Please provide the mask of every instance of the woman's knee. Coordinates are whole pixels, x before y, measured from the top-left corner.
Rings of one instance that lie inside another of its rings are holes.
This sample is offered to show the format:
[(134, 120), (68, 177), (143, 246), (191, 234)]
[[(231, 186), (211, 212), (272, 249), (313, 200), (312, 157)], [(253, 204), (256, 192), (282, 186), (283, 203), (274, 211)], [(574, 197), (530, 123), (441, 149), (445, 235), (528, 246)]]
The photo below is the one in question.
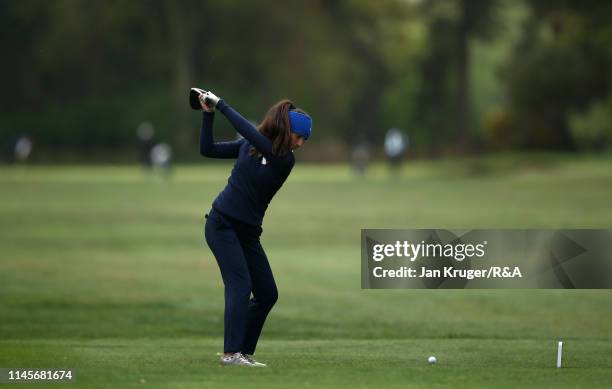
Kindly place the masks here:
[(276, 287), (274, 287), (262, 295), (256, 296), (256, 299), (258, 303), (267, 307), (271, 308), (274, 306), (278, 299), (278, 291)]
[(250, 281), (245, 281), (239, 282), (233, 282), (225, 285), (226, 291), (229, 295), (243, 299), (249, 299), (252, 289), (252, 285)]
[(273, 305), (278, 301), (278, 297), (279, 297), (277, 288), (275, 287), (271, 296), (271, 300), (270, 300), (272, 305)]

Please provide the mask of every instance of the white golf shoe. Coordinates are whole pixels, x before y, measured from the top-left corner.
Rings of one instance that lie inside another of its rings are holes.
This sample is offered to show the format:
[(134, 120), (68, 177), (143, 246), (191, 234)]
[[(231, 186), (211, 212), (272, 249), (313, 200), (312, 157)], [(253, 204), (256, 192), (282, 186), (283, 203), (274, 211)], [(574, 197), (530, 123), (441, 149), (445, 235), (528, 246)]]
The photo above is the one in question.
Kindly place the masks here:
[(221, 358), (219, 358), (219, 363), (223, 366), (238, 366), (259, 367), (263, 367), (267, 366), (262, 363), (257, 362), (253, 360), (253, 358), (248, 357), (242, 353), (238, 352), (239, 353), (234, 353), (227, 356), (221, 355)]
[(267, 365), (263, 363), (258, 362), (254, 360), (252, 355), (247, 354), (243, 354), (245, 358), (246, 359), (256, 367), (266, 367)]
[(253, 367), (254, 365), (249, 361), (245, 357), (242, 353), (238, 352), (225, 356), (221, 356), (219, 361), (221, 365), (226, 366), (246, 366)]

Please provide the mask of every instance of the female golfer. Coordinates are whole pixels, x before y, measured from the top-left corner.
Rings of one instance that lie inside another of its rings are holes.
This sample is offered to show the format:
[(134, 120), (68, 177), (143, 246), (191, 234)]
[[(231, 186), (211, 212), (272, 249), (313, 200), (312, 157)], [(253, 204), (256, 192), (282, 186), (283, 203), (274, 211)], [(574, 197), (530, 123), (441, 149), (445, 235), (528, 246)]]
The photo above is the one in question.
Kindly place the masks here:
[[(267, 315), (277, 300), (278, 292), (268, 260), (260, 242), (264, 214), (272, 198), (290, 174), (295, 162), (293, 150), (302, 146), (311, 134), (312, 120), (305, 112), (295, 107), (290, 100), (282, 100), (271, 107), (257, 129), (226, 103), (210, 92), (199, 94), (200, 103), (204, 111), (200, 141), (200, 154), (213, 158), (237, 158), (225, 188), (214, 201), (205, 226), (206, 240), (218, 263), (225, 288), (224, 341), (224, 353), (220, 360), (221, 365), (237, 365), (263, 367), (267, 365), (254, 361), (253, 355)], [(212, 132), (215, 108), (223, 114), (244, 139), (226, 142), (214, 142)]]

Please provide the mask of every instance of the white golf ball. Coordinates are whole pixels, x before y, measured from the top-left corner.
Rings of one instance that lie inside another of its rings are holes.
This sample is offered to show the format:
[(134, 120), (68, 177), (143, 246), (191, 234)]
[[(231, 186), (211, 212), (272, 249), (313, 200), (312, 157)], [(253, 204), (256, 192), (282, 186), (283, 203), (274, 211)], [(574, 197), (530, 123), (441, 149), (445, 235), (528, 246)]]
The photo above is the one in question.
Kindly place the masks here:
[(428, 359), (428, 363), (430, 364), (434, 364), (438, 361), (437, 360), (435, 356), (430, 356)]

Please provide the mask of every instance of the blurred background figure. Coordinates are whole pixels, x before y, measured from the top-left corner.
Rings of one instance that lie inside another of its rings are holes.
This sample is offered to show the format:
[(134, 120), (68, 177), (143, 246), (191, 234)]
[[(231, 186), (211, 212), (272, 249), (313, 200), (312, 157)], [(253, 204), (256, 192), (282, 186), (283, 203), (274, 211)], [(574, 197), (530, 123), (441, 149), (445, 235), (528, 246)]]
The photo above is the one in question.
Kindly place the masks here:
[(28, 136), (24, 135), (20, 135), (15, 137), (8, 142), (7, 155), (7, 160), (9, 164), (21, 163), (25, 163), (30, 156), (33, 148), (33, 144), (31, 140)]
[(363, 140), (354, 145), (351, 154), (351, 162), (352, 170), (359, 176), (365, 175), (368, 165), (370, 161), (370, 151), (369, 142)]
[(401, 165), (404, 156), (407, 149), (408, 144), (408, 140), (400, 130), (396, 128), (392, 128), (387, 131), (385, 136), (384, 143), (384, 151), (390, 166), (392, 170), (397, 171)]
[(137, 129), (138, 147), (139, 161), (142, 167), (149, 170), (152, 166), (151, 150), (152, 150), (154, 144), (153, 139), (155, 132), (153, 125), (149, 122), (142, 122)]
[(162, 176), (167, 177), (169, 176), (172, 170), (172, 149), (170, 145), (166, 143), (160, 143), (152, 146), (150, 153), (150, 157), (153, 169), (161, 174)]

